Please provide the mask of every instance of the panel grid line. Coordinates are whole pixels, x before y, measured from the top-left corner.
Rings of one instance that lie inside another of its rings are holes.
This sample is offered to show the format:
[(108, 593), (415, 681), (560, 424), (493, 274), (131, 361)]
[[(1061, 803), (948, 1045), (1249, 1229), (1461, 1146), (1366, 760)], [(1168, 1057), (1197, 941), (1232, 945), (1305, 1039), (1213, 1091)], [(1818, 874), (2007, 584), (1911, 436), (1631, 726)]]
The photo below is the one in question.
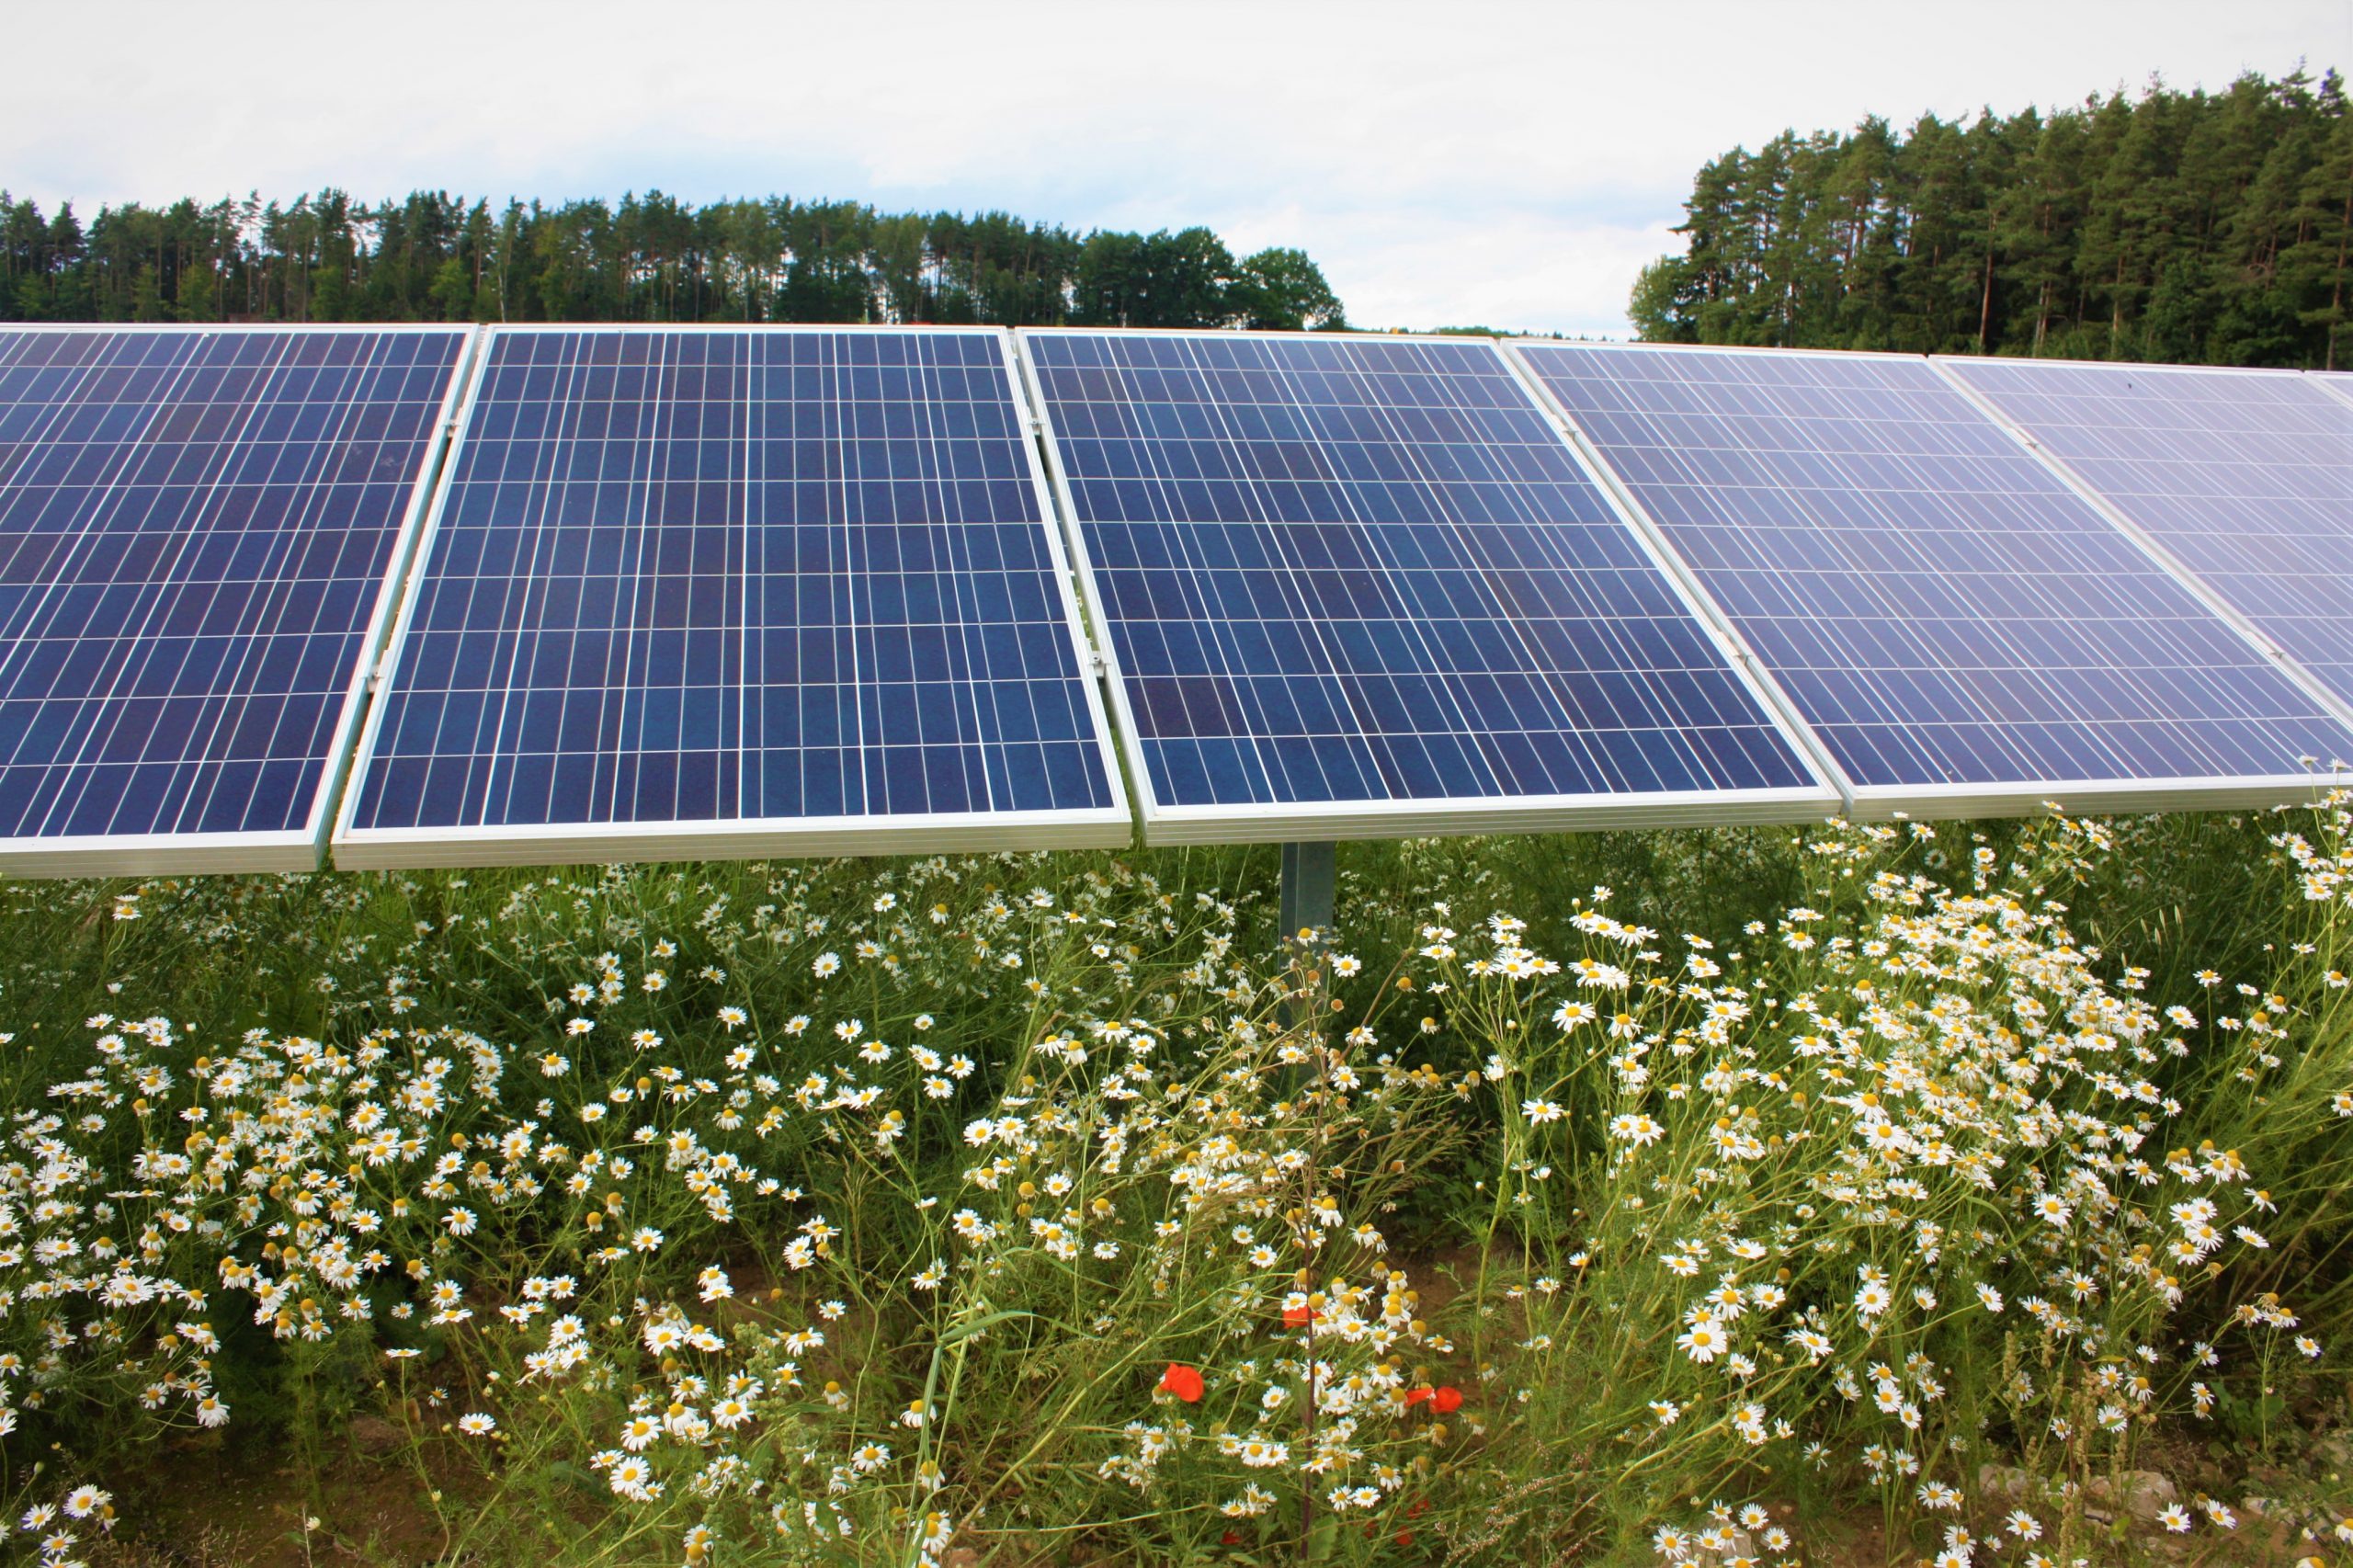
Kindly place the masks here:
[(1354, 833), (1406, 819), (1437, 830), (1476, 831), (1507, 818), (1636, 820), (1645, 811), (1688, 815), (1699, 800), (1802, 817), (1836, 802), (1632, 533), (1611, 510), (1529, 393), (1488, 341), (1034, 330), (1021, 335), (1082, 559), (1093, 580), (1153, 834), (1271, 835), (1294, 819)]
[(471, 328), (0, 327), (0, 865), (38, 872), (288, 868), (315, 863), (342, 744), (355, 720), (373, 632), (389, 608), (390, 570), (415, 512)]
[[(101, 537), (105, 520), (117, 503), (122, 481), (171, 409), (174, 395), (194, 370), (193, 359), (182, 359), (175, 369), (173, 381), (164, 386), (139, 429), (117, 451), (119, 465), (107, 473), (104, 488), (95, 491), (65, 552), (65, 569), (50, 577), (27, 615), (25, 625), (37, 627), (53, 624), (56, 601), (66, 595), (68, 583), (83, 573)], [(10, 769), (29, 765), (47, 774), (53, 769), (86, 778), (80, 768), (81, 755), (87, 746), (74, 747), (74, 754), (41, 762), (26, 757), (26, 748), (38, 744), (28, 729), (2, 766)], [(70, 804), (78, 804), (79, 790), (74, 801), (67, 802), (61, 793), (40, 820), (18, 825), (31, 837), (51, 833), (61, 809), (71, 821)], [(103, 711), (113, 693), (94, 691), (87, 697), (73, 700), (76, 719), (94, 706)], [(171, 560), (159, 563), (165, 578), (196, 535), (183, 534)], [(54, 418), (63, 422), (73, 404), (62, 399), (55, 406)], [(10, 665), (25, 650), (14, 635), (8, 652)], [(136, 638), (108, 639), (135, 646)], [(98, 365), (92, 361), (92, 373), (95, 378)], [(88, 642), (86, 632), (76, 641)]]
[(2326, 691), (2341, 708), (2353, 704), (2353, 408), (2328, 395), (2325, 376), (2280, 371), (2052, 362), (1948, 360), (1938, 368), (2027, 438), (2070, 480), (2116, 513), (2173, 566)]
[(1785, 689), (1741, 636), (1688, 563), (1678, 555), (1620, 475), (1602, 457), (1584, 430), (1568, 417), (1523, 358), (1501, 343), (1498, 349), (1516, 375), (1531, 392), (1563, 441), (1576, 453), (1580, 463), (1642, 540), (1647, 551), (1677, 587), (1686, 601), (1729, 653), (1733, 662), (1820, 774), (1838, 790), (1840, 814), (1851, 815), (1857, 811), (1853, 784), (1831, 752), (1800, 713)]
[(2112, 524), (2050, 474), (1921, 358), (1755, 350), (1521, 344), (1513, 347), (1675, 551), (1742, 641), (1861, 792), (1967, 795), (2078, 784), (2292, 779), (2306, 756), (2336, 756), (2353, 736)]
[(345, 864), (413, 863), (428, 855), (517, 861), (641, 846), (649, 853), (775, 853), (1124, 843), (1128, 832), (1098, 705), (1079, 660), (1075, 614), (1046, 516), (1000, 331), (954, 328), (612, 328), (493, 329), (360, 767), (336, 854)]

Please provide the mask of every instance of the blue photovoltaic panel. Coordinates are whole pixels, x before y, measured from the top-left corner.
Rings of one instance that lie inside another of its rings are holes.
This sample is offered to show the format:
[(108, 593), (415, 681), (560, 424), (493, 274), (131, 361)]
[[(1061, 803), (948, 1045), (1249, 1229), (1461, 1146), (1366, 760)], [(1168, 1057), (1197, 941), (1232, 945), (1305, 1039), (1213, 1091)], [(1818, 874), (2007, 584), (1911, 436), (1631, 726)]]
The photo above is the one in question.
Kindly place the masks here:
[(1154, 805), (1240, 820), (1289, 808), (1702, 796), (1726, 806), (1744, 791), (1820, 790), (1810, 770), (1489, 342), (1209, 334), (1036, 332), (1022, 338), (1044, 401)]
[[(983, 330), (494, 330), (461, 426), (390, 676), (360, 760), (339, 860), (371, 864), (369, 834), (490, 844), (476, 858), (553, 858), (569, 848), (654, 852), (660, 834), (617, 841), (585, 831), (701, 824), (720, 836), (692, 842), (696, 852), (776, 848), (775, 835), (868, 818), (919, 833), (977, 818), (1013, 844), (1022, 812), (1055, 819), (1040, 842), (1126, 839), (1130, 830), (1090, 695), (1002, 334)], [(977, 846), (935, 830), (931, 837), (841, 842), (844, 848)]]
[(1534, 345), (1516, 348), (1583, 429), (1859, 788), (1928, 798), (2098, 781), (2269, 780), (2302, 774), (2299, 758), (2353, 756), (2353, 733), (1919, 358), (1803, 353)]
[(331, 771), (338, 767), (401, 532), (415, 506), (468, 330), (196, 329), (0, 330), (0, 860), (35, 869), (128, 871), (314, 864)]
[(2120, 365), (1955, 358), (1942, 366), (2055, 458), (2339, 698), (2353, 703), (2353, 404), (2333, 397), (2313, 378), (2289, 371), (2205, 370)]

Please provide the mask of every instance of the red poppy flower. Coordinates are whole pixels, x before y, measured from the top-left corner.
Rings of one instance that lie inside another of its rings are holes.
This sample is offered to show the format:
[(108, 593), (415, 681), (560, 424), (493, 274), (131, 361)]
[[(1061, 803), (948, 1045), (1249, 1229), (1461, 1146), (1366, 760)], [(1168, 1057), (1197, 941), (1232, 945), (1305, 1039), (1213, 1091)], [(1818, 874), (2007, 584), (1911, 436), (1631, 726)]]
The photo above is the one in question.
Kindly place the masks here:
[(1317, 1320), (1318, 1314), (1304, 1307), (1293, 1307), (1284, 1310), (1283, 1318), (1286, 1326), (1292, 1328), (1302, 1327)]
[(1232, 1529), (1227, 1529), (1222, 1534), (1220, 1545), (1229, 1547), (1243, 1544), (1243, 1538), (1239, 1532)]
[(1170, 1363), (1158, 1386), (1186, 1403), (1198, 1403), (1203, 1396), (1206, 1385), (1199, 1369), (1180, 1363)]
[(1404, 1403), (1408, 1409), (1432, 1399), (1432, 1391), (1427, 1388), (1416, 1388), (1407, 1392), (1404, 1397)]
[(1440, 1415), (1451, 1414), (1461, 1406), (1464, 1396), (1459, 1388), (1449, 1385), (1437, 1388), (1432, 1394), (1433, 1408)]

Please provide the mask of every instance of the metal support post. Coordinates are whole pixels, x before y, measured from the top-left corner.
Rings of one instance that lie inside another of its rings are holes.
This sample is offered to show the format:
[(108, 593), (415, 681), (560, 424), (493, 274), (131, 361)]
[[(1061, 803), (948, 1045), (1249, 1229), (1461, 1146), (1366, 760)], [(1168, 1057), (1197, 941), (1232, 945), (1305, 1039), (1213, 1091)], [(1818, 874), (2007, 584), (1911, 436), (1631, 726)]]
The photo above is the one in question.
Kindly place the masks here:
[(1294, 1027), (1318, 1015), (1323, 987), (1328, 983), (1322, 960), (1336, 937), (1336, 846), (1332, 843), (1285, 843), (1281, 847), (1279, 913), (1281, 950), (1291, 968), (1292, 984), (1301, 988), (1290, 992), (1281, 1010), (1285, 1025)]
[(1282, 845), (1279, 914), (1282, 939), (1287, 943), (1301, 941), (1302, 930), (1314, 930), (1317, 943), (1329, 942), (1335, 928), (1336, 890), (1336, 844), (1323, 843), (1289, 843)]

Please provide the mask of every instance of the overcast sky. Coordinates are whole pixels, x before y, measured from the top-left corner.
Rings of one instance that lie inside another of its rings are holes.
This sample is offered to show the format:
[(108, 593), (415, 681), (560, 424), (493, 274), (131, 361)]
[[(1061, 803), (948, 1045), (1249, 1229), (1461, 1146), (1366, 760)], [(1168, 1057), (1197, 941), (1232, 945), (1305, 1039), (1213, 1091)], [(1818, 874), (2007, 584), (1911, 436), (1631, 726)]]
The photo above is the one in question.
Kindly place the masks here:
[(7, 17), (8, 90), (0, 96), (0, 184), (45, 206), (70, 198), (86, 221), (102, 202), (259, 192), (281, 199), (332, 184), (369, 200), (417, 187), (551, 199), (658, 187), (697, 201), (734, 195), (855, 198), (887, 209), (999, 209), (1077, 228), (1211, 225), (1241, 254), (1272, 244), (1302, 246), (1319, 261), (1358, 325), (1474, 324), (1620, 335), (1635, 270), (1667, 249), (1696, 167), (1726, 148), (1881, 114), (1895, 121), (2065, 103), (2149, 79), (2220, 88), (2246, 68), (2270, 74), (2353, 62), (2353, 0), (2016, 0), (1495, 5), (1446, 0), (1222, 4), (859, 3), (353, 3), (200, 7), (142, 4), (16, 6)]

